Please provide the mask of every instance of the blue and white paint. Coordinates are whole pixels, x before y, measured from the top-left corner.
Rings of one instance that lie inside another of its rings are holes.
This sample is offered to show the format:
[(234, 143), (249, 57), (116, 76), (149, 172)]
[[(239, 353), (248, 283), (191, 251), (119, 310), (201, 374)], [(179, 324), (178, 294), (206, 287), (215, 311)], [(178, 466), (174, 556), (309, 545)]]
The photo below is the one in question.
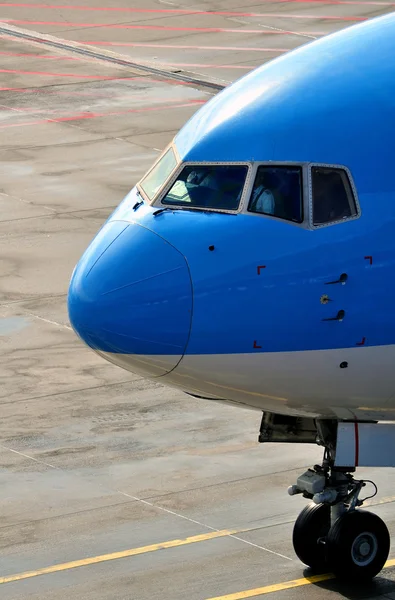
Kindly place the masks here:
[[(144, 199), (144, 191), (137, 185), (109, 218), (83, 256), (73, 274), (67, 301), (71, 323), (84, 342), (106, 359), (126, 369), (158, 378), (189, 393), (283, 414), (362, 419), (378, 418), (392, 420), (395, 407), (395, 319), (393, 305), (395, 261), (395, 144), (395, 14), (391, 14), (352, 27), (306, 45), (256, 69), (221, 92), (200, 109), (175, 137), (172, 145), (178, 162), (163, 187), (165, 192), (185, 163), (247, 163), (249, 172), (239, 208), (236, 212), (168, 209), (161, 212), (161, 195), (152, 204)], [(303, 170), (304, 222), (299, 224), (246, 211), (258, 163), (274, 165), (300, 165)], [(311, 216), (311, 165), (316, 165), (338, 165), (349, 173), (358, 208), (355, 218), (321, 227), (313, 227)], [(347, 283), (331, 284), (346, 273)], [(345, 311), (342, 320), (333, 320), (340, 311)]]

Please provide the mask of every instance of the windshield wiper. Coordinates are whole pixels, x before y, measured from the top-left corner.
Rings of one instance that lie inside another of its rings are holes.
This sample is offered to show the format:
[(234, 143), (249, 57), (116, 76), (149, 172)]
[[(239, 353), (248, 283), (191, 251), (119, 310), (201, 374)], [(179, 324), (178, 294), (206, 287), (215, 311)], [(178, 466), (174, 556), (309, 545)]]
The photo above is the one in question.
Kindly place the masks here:
[[(206, 210), (202, 207), (182, 206), (177, 207), (173, 206), (171, 207), (166, 207), (160, 208), (153, 213), (152, 213), (154, 217), (166, 211), (172, 211), (170, 212), (181, 211), (185, 212), (188, 211), (201, 213), (208, 214), (222, 214), (222, 211), (216, 211), (216, 209)], [(238, 213), (224, 213), (230, 215), (235, 215)]]
[(164, 207), (152, 212), (153, 216), (156, 216), (166, 211), (171, 211), (178, 210), (170, 207)]
[(133, 211), (136, 211), (140, 206), (144, 204), (144, 201), (142, 200), (137, 202), (136, 202), (133, 207)]

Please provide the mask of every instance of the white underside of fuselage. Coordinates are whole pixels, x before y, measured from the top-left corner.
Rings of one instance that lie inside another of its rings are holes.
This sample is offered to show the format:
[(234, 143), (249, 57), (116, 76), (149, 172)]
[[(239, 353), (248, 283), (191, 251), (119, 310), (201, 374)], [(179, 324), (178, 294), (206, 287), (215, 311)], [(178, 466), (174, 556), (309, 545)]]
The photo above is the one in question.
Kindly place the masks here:
[[(312, 351), (215, 355), (185, 355), (174, 369), (174, 357), (124, 355), (102, 352), (98, 353), (105, 359), (123, 368), (150, 378), (158, 378), (159, 382), (211, 400), (224, 401), (253, 409), (262, 410), (284, 414), (327, 418), (369, 420), (395, 420), (395, 346), (376, 346), (329, 350)], [(348, 366), (340, 369), (340, 364), (346, 362)]]

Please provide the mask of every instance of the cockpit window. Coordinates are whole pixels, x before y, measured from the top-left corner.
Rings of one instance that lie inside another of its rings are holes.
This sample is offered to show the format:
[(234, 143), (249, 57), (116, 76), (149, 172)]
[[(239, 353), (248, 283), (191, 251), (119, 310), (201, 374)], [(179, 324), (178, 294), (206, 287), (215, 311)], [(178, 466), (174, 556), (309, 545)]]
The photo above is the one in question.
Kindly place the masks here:
[(312, 167), (311, 173), (312, 177), (313, 219), (313, 224), (317, 226), (351, 218), (357, 216), (357, 209), (353, 193), (347, 173), (344, 169), (325, 167)]
[(140, 183), (140, 186), (149, 199), (152, 200), (169, 177), (177, 165), (177, 160), (173, 149), (170, 147), (163, 155), (157, 163), (147, 175), (143, 179)]
[(261, 214), (270, 215), (283, 219), (299, 223), (303, 222), (302, 168), (295, 166), (259, 166), (257, 172), (248, 208), (248, 211)]
[(168, 204), (181, 206), (234, 211), (238, 209), (248, 171), (247, 165), (187, 165), (181, 172), (169, 191), (162, 200), (162, 204)]

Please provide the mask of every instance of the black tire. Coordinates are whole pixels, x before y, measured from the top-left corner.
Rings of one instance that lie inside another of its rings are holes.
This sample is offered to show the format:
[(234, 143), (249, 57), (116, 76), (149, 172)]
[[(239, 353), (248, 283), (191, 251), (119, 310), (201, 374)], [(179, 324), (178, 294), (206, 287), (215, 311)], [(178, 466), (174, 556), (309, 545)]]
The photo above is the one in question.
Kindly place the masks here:
[(328, 533), (326, 546), (328, 566), (339, 579), (355, 580), (359, 581), (372, 579), (381, 571), (387, 559), (390, 548), (390, 538), (388, 530), (384, 522), (376, 515), (372, 513), (358, 510), (343, 514), (334, 524)]
[(330, 506), (323, 504), (310, 503), (300, 513), (295, 523), (293, 533), (293, 544), (295, 553), (302, 562), (314, 570), (321, 570), (325, 568), (326, 564), (326, 556), (325, 545), (319, 543), (319, 538), (326, 538), (330, 528)]

